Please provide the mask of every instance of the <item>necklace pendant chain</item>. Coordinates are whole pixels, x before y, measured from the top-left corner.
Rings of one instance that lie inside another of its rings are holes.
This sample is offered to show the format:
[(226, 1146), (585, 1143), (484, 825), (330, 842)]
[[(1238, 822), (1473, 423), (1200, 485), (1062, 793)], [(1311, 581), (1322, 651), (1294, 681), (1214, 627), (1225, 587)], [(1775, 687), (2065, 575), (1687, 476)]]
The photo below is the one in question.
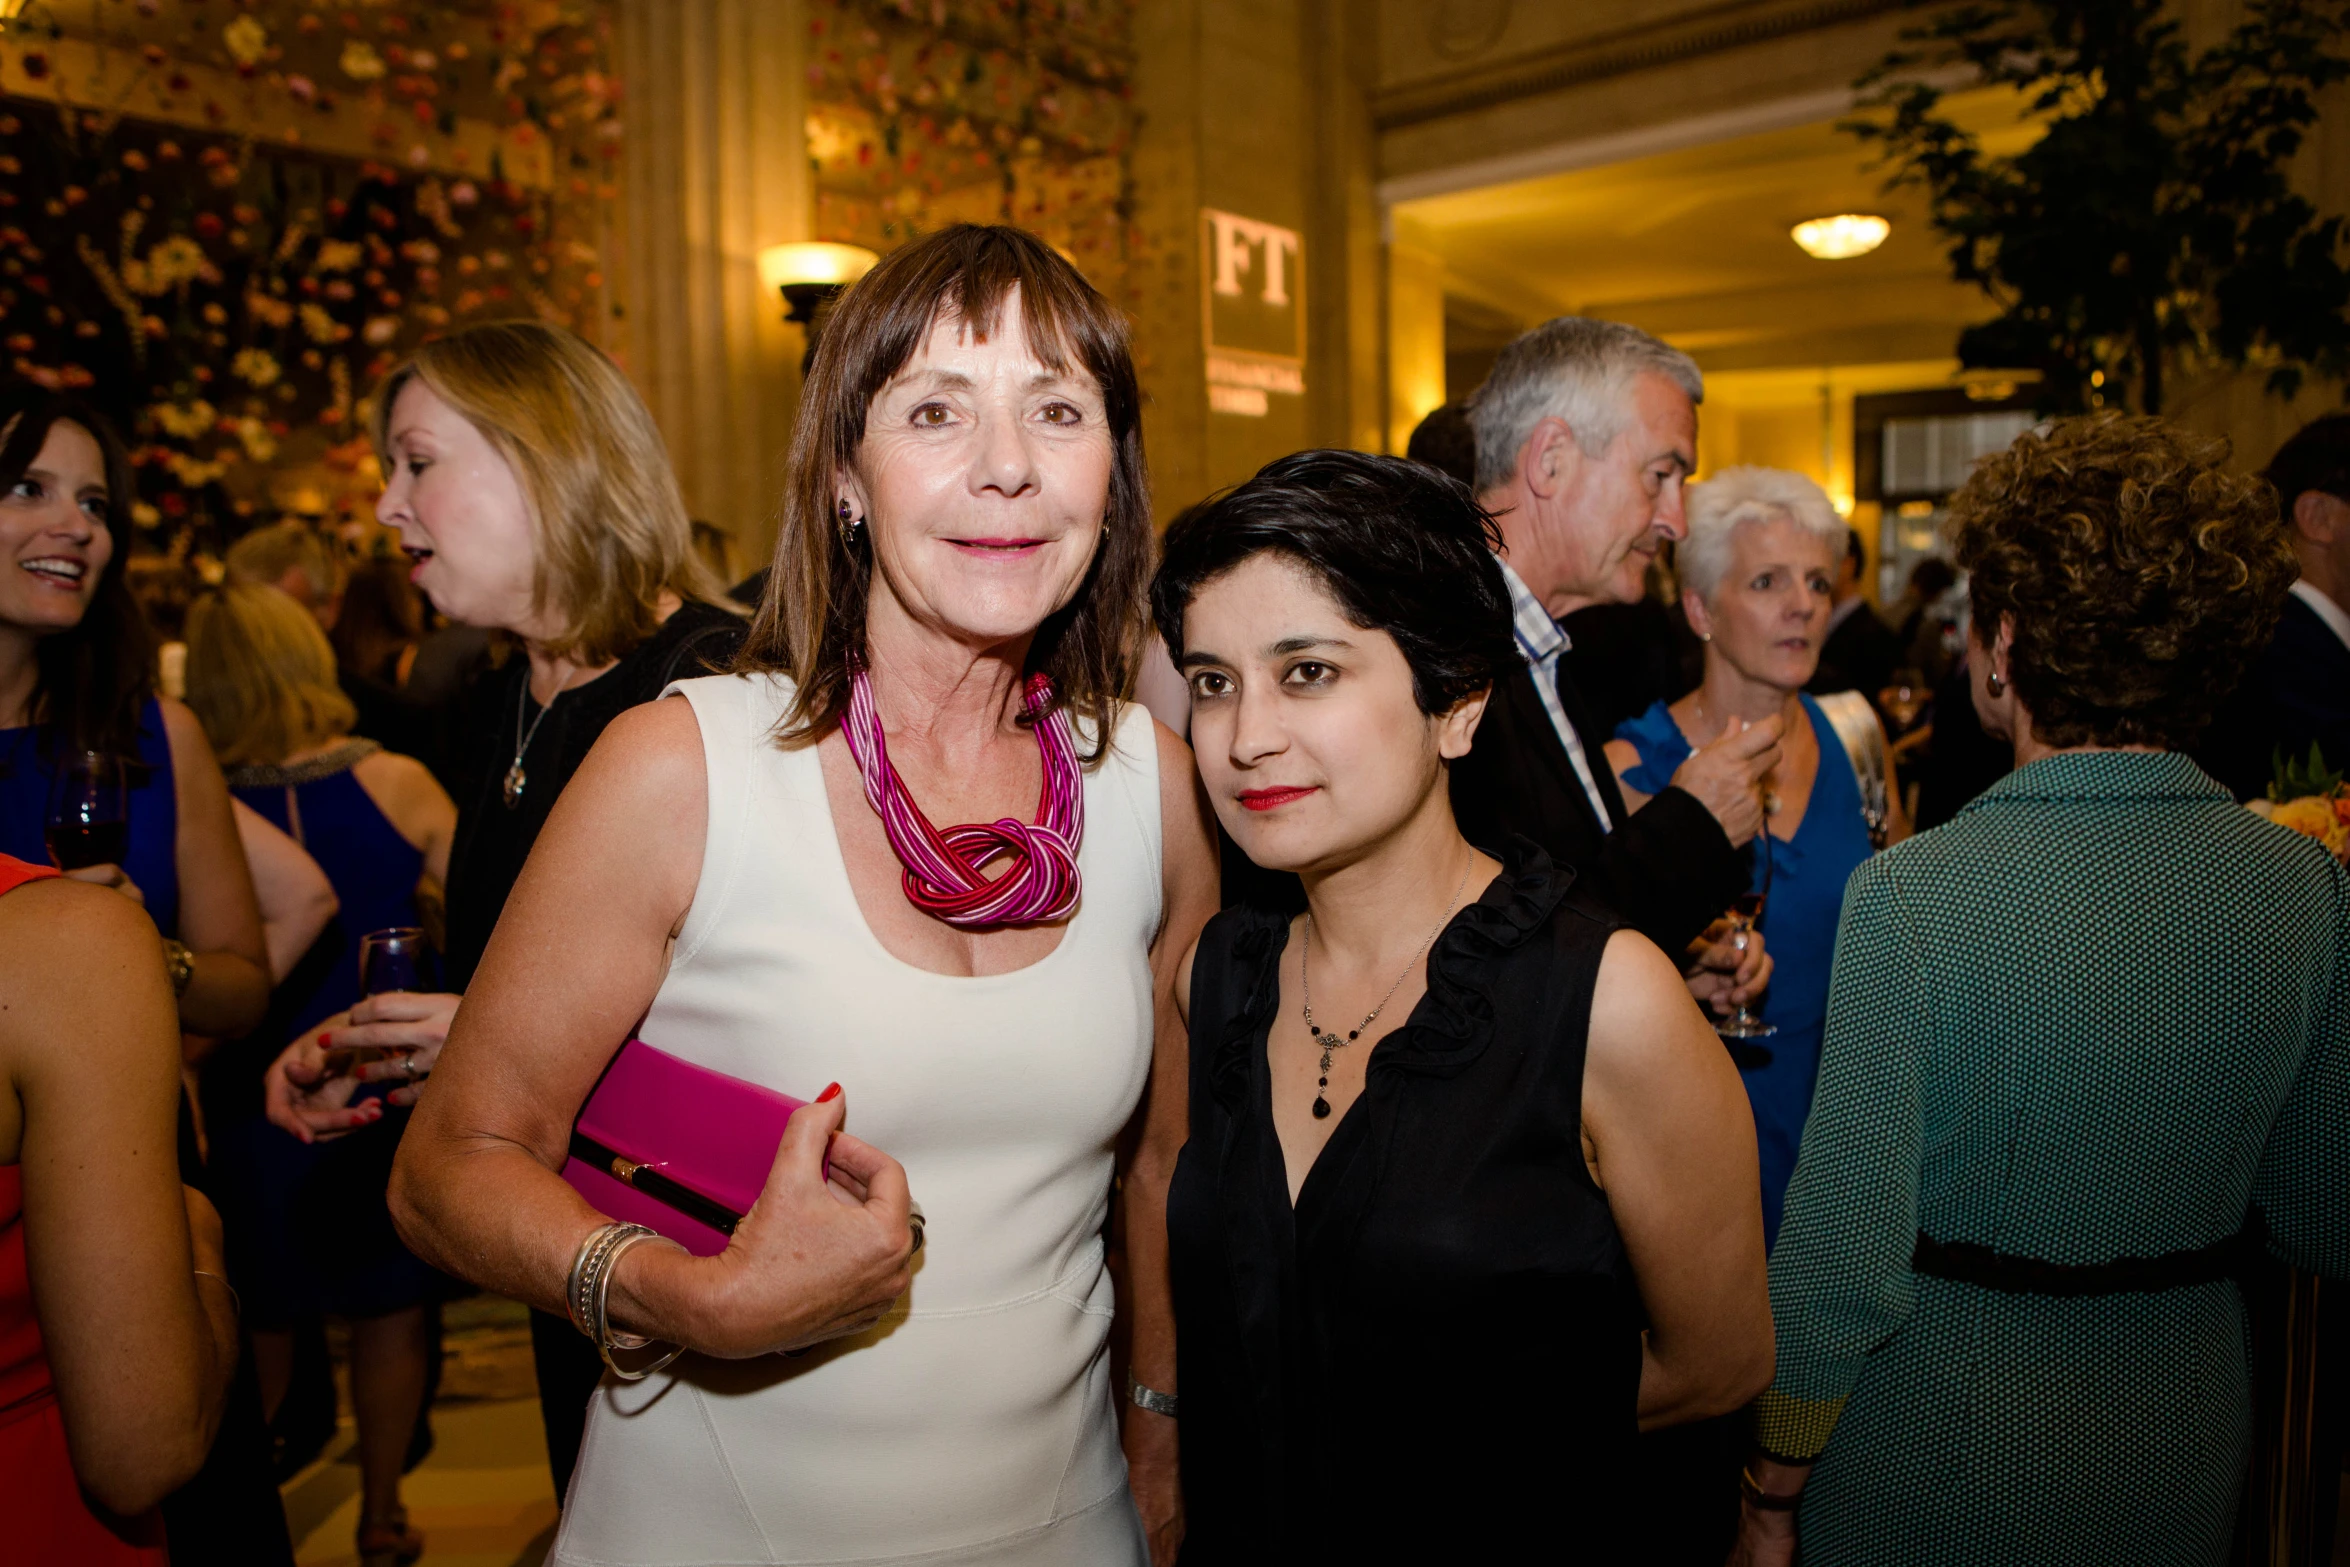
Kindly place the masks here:
[(523, 765), (524, 756), (537, 731), (563, 693), (560, 686), (525, 730), (523, 721), (529, 693), (529, 674), (526, 668), (518, 693), (516, 727), (518, 739), (513, 759), (503, 779), (502, 800), (508, 810), (517, 809), (528, 784), (528, 774)]
[(1434, 927), (1382, 998), (1344, 1038), (1317, 1025), (1311, 1007), (1310, 990), (1311, 912), (1306, 913), (1301, 964), (1301, 994), (1303, 1019), (1313, 1044), (1320, 1049), (1317, 1093), (1310, 1110), (1316, 1120), (1328, 1119), (1333, 1110), (1327, 1099), (1328, 1075), (1334, 1051), (1358, 1040), (1384, 1010), (1413, 970), (1425, 957), (1455, 912), (1474, 864), (1473, 858)]

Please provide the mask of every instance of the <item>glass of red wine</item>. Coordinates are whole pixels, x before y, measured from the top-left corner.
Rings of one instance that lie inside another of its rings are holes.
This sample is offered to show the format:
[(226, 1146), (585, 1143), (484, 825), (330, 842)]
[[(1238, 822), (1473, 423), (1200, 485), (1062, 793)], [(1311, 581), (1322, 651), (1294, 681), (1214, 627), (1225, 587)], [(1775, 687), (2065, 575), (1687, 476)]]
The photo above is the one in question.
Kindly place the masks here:
[(360, 939), (359, 966), (363, 994), (374, 995), (394, 991), (414, 991), (421, 988), (420, 980), (426, 937), (422, 929), (413, 927), (393, 927), (365, 933)]
[[(424, 931), (415, 927), (392, 927), (364, 933), (359, 942), (358, 963), (362, 992), (367, 995), (420, 990), (426, 939)], [(330, 1075), (343, 1075), (401, 1052), (379, 1046), (342, 1046), (327, 1050), (327, 1069)]]
[(53, 780), (45, 824), (45, 845), (59, 868), (70, 871), (94, 865), (121, 864), (127, 851), (126, 781), (121, 758), (101, 751), (80, 751), (64, 756)]
[[(1767, 824), (1753, 841), (1755, 854), (1759, 862), (1756, 887), (1736, 900), (1732, 906), (1733, 946), (1741, 952), (1747, 951), (1751, 935), (1759, 926), (1769, 891), (1772, 868), (1771, 840)], [(1716, 1032), (1727, 1040), (1750, 1040), (1764, 1038), (1777, 1033), (1777, 1026), (1760, 1018), (1750, 1003), (1742, 1005), (1733, 1016), (1716, 1024)]]

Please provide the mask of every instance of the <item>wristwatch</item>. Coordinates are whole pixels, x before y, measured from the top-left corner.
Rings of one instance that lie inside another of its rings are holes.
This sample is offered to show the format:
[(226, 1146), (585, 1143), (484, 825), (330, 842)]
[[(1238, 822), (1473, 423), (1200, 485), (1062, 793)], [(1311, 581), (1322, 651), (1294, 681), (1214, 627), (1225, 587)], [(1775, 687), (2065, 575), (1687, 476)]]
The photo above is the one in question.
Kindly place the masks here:
[(167, 938), (163, 941), (163, 952), (166, 970), (170, 977), (176, 998), (184, 995), (194, 973), (195, 959), (190, 949), (182, 942)]

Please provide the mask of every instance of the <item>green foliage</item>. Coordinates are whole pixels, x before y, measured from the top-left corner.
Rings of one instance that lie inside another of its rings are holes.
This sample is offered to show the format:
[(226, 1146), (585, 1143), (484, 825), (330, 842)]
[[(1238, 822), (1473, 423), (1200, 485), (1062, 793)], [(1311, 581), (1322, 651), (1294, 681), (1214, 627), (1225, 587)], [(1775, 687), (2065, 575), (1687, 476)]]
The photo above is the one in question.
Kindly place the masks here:
[[(2269, 391), (2290, 397), (2309, 373), (2337, 379), (2350, 370), (2350, 270), (2343, 265), (2344, 224), (2289, 188), (2286, 170), (2317, 116), (2317, 94), (2350, 75), (2344, 47), (2350, 0), (2247, 0), (2241, 23), (2210, 47), (2195, 51), (2159, 0), (1987, 0), (1939, 10), (1901, 33), (1901, 46), (1859, 80), (1864, 111), (1844, 128), (1883, 149), (1891, 187), (1922, 188), (1956, 279), (1985, 289), (2002, 313), (1962, 333), (1958, 355), (1968, 367), (2039, 370), (2045, 412), (2118, 402), (2159, 413), (2168, 364), (2266, 368)], [(2016, 156), (1994, 156), (1946, 111), (1952, 67), (1966, 67), (1977, 85), (2011, 87), (2046, 134)]]
[(2289, 760), (2279, 746), (2273, 757), (2274, 774), (2267, 797), (2276, 804), (2307, 797), (2330, 797), (2343, 781), (2343, 774), (2328, 768), (2319, 745), (2313, 741), (2306, 762)]

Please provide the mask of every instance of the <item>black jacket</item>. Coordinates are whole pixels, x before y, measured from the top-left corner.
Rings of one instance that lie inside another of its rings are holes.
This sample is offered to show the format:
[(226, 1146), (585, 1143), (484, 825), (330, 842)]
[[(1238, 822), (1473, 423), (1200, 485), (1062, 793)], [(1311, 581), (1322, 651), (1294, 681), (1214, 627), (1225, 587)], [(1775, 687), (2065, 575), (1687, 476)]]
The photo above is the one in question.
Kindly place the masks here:
[(1464, 835), (1487, 852), (1500, 852), (1514, 833), (1524, 835), (1578, 874), (1579, 885), (1611, 906), (1629, 926), (1647, 936), (1677, 962), (1688, 945), (1746, 889), (1751, 872), (1747, 851), (1732, 846), (1712, 814), (1690, 794), (1670, 786), (1635, 813), (1627, 813), (1603, 748), (1608, 737), (1590, 719), (1570, 679), (1561, 681), (1561, 693), (1613, 822), (1613, 831), (1599, 822), (1533, 683), (1531, 672), (1521, 665), (1499, 683), (1480, 724), (1471, 753), (1452, 764), (1451, 796)]
[(2265, 798), (2279, 751), (2291, 762), (2306, 763), (2313, 742), (2321, 749), (2327, 766), (2338, 772), (2350, 767), (2350, 651), (2311, 607), (2295, 596), (2288, 599), (2270, 646), (2256, 659), (2234, 696), (2222, 705), (2196, 756), (2208, 772), (2242, 799)]
[(1805, 688), (1815, 695), (1856, 689), (1875, 707), (1882, 689), (1889, 684), (1903, 652), (1896, 634), (1880, 620), (1871, 606), (1863, 601), (1824, 640), (1815, 676)]

